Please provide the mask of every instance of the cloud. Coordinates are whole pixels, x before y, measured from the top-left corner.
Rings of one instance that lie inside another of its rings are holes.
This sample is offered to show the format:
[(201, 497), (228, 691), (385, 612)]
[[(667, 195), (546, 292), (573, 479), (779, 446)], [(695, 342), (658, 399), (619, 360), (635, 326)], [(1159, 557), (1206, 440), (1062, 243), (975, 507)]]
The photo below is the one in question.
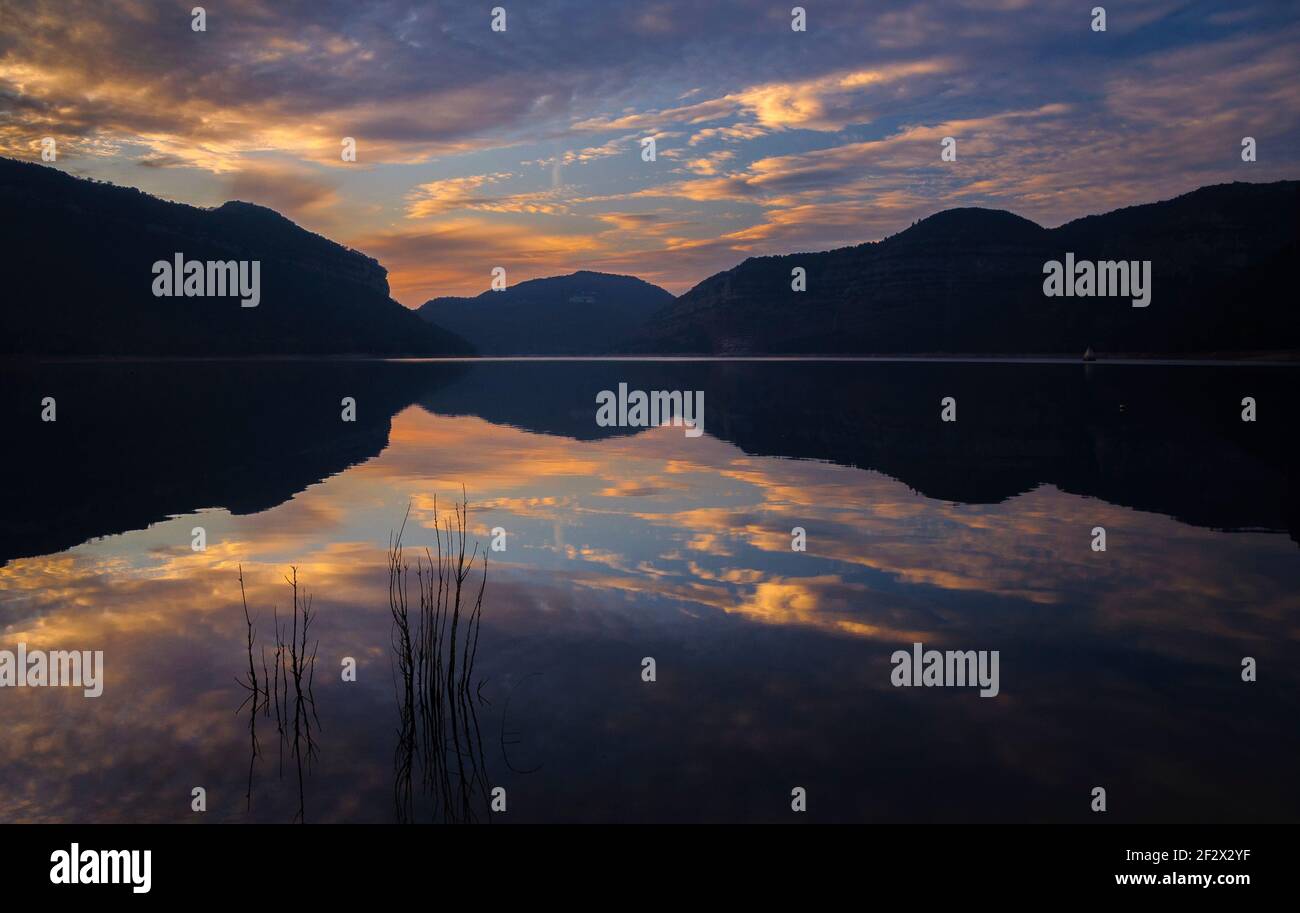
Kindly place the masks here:
[(550, 167), (558, 163), (565, 166), (585, 163), (621, 154), (634, 153), (639, 154), (639, 141), (642, 137), (637, 134), (630, 134), (609, 140), (597, 146), (589, 146), (580, 149), (567, 151), (559, 155), (527, 162), (523, 164)]
[(434, 295), (476, 294), (489, 288), (492, 268), (505, 266), (510, 284), (570, 270), (567, 265), (582, 262), (582, 255), (591, 249), (590, 241), (580, 234), (544, 233), (520, 224), (467, 216), (376, 232), (352, 239), (349, 244), (381, 260), (389, 270), (389, 281), (394, 297), (415, 305)]
[(736, 153), (732, 150), (724, 149), (715, 151), (704, 156), (687, 161), (686, 165), (692, 172), (702, 175), (716, 175), (724, 163), (734, 158)]
[(409, 218), (418, 219), (460, 209), (472, 208), (491, 202), (493, 198), (485, 196), (479, 192), (485, 186), (509, 179), (514, 175), (505, 172), (445, 179), (421, 184), (407, 194), (408, 207), (406, 211)]
[[(1135, 0), (1110, 14), (1107, 34), (1091, 33), (1087, 11), (1066, 0), (908, 0), (884, 7), (861, 0), (809, 8), (809, 32), (791, 32), (788, 11), (761, 0), (702, 5), (695, 0), (657, 0), (627, 14), (572, 0), (542, 0), (511, 10), (509, 32), (492, 33), (484, 9), (454, 4), (436, 8), (403, 0), (244, 2), (209, 11), (209, 32), (190, 32), (188, 10), (141, 2), (0, 2), (0, 152), (32, 160), (44, 135), (57, 138), (61, 167), (205, 206), (227, 193), (279, 208), (310, 227), (383, 259), (408, 304), (427, 294), (481, 289), (484, 265), (513, 264), (511, 276), (552, 275), (580, 265), (637, 274), (678, 292), (747, 255), (832, 247), (878, 239), (940, 209), (960, 204), (1005, 207), (1046, 225), (1227, 180), (1293, 178), (1300, 159), (1300, 65), (1293, 51), (1300, 27), (1276, 4), (1245, 2), (1212, 22), (1171, 0)], [(1237, 152), (1246, 134), (1260, 141), (1261, 159), (1244, 172)], [(658, 163), (641, 162), (638, 140), (652, 134), (661, 140)], [(938, 141), (947, 134), (958, 140), (958, 161), (940, 163)], [(343, 136), (357, 139), (358, 161), (345, 164), (338, 153)]]
[(750, 120), (746, 125), (707, 129), (736, 131), (730, 137), (757, 136), (773, 130), (802, 129), (836, 132), (851, 124), (867, 123), (873, 119), (873, 101), (881, 90), (892, 87), (892, 99), (895, 103), (923, 89), (922, 77), (939, 76), (952, 68), (952, 63), (942, 58), (886, 65), (873, 69), (854, 69), (797, 81), (763, 83), (714, 99), (658, 111), (623, 115), (611, 118), (597, 117), (579, 121), (573, 125), (574, 130), (661, 129), (677, 125), (696, 125), (728, 117), (744, 117)]
[(286, 164), (272, 163), (249, 163), (229, 177), (229, 192), (232, 198), (267, 206), (292, 217), (300, 219), (322, 214), (328, 215), (340, 200), (336, 181), (319, 177)]

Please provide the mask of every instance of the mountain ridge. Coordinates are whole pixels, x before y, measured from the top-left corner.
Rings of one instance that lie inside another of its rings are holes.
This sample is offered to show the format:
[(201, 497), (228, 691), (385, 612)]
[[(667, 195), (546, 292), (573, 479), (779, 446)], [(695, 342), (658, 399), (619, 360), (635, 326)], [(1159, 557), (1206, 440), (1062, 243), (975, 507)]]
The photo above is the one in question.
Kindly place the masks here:
[(482, 355), (583, 355), (608, 354), (623, 339), (637, 331), (648, 316), (673, 300), (671, 293), (638, 277), (584, 270), (564, 275), (531, 279), (498, 291), (490, 290), (473, 297), (447, 296), (432, 298), (416, 309), (420, 316), (466, 338)]
[[(47, 356), (111, 356), (416, 355), (465, 354), (471, 349), (462, 339), (419, 318), (390, 297), (386, 270), (377, 260), (306, 229), (272, 209), (234, 199), (210, 210), (165, 200), (136, 189), (77, 177), (47, 166), (0, 157), (0, 259), (9, 282), (10, 304), (0, 310), (0, 354)], [(155, 296), (151, 268), (156, 261), (169, 261), (179, 252), (188, 261), (258, 261), (260, 286), (257, 306), (244, 307), (230, 295)]]
[[(303, 228), (274, 209), (237, 199), (206, 210), (32, 163), (0, 158), (0, 261), (8, 264), (12, 305), (0, 310), (0, 354), (95, 356), (406, 355), (576, 355), (633, 354), (895, 355), (1140, 353), (1145, 354), (1300, 352), (1300, 325), (1286, 309), (1297, 250), (1300, 181), (1212, 184), (1166, 200), (1087, 215), (1048, 229), (1008, 210), (969, 206), (940, 210), (883, 239), (825, 250), (750, 257), (702, 280), (678, 297), (637, 277), (588, 270), (534, 279), (472, 297), (442, 296), (409, 310), (390, 297), (386, 270), (375, 258)], [(230, 296), (153, 297), (148, 266), (175, 253), (200, 261), (258, 260), (265, 289), (258, 307), (242, 308)], [(1133, 308), (1128, 297), (1048, 298), (1043, 291), (1044, 265), (1069, 253), (1080, 261), (1151, 261), (1151, 307)], [(795, 265), (806, 269), (806, 292), (790, 288)]]
[[(1135, 205), (1045, 228), (1006, 210), (966, 207), (937, 212), (882, 240), (823, 251), (753, 257), (701, 281), (649, 320), (650, 331), (624, 341), (625, 352), (664, 354), (1081, 354), (1089, 345), (1105, 352), (1169, 353), (1300, 349), (1300, 330), (1282, 305), (1289, 287), (1285, 272), (1296, 253), (1297, 181), (1211, 185), (1162, 202)], [(1042, 289), (1044, 263), (1071, 251), (1080, 260), (1152, 260), (1154, 309), (1132, 309), (1128, 299), (1045, 298)], [(790, 291), (790, 270), (797, 265), (807, 269), (807, 292)]]

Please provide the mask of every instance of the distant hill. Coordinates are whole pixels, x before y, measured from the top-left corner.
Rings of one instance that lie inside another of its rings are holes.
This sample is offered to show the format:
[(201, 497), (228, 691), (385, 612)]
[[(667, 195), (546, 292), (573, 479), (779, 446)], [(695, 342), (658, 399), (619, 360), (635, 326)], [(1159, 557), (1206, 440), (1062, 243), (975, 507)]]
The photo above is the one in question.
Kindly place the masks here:
[(437, 297), (418, 308), (419, 315), (464, 337), (483, 355), (608, 354), (623, 340), (639, 331), (643, 320), (672, 301), (673, 296), (665, 290), (634, 277), (581, 271), (569, 275), (525, 281), (501, 291), (487, 291), (475, 297)]
[[(0, 158), (0, 257), (7, 295), (0, 305), (0, 354), (117, 356), (124, 355), (228, 356), (233, 355), (324, 354), (425, 355), (468, 352), (466, 342), (420, 318), (389, 297), (386, 270), (371, 258), (305, 230), (272, 210), (239, 201), (209, 210), (161, 200), (134, 189), (75, 178), (53, 168)], [(237, 297), (154, 297), (152, 264), (172, 260), (179, 251), (187, 261), (260, 260), (260, 304), (244, 308)]]
[[(1089, 346), (1101, 353), (1195, 353), (1300, 350), (1300, 319), (1295, 318), (1293, 285), (1287, 271), (1297, 260), (1298, 181), (1262, 184), (1237, 183), (1207, 187), (1168, 201), (1131, 207), (1046, 229), (1008, 212), (975, 208), (942, 211), (885, 240), (824, 252), (753, 258), (703, 281), (652, 317), (644, 330), (622, 348), (647, 353), (898, 354), (906, 353), (1081, 354)], [(1151, 260), (1152, 288), (1150, 306), (1134, 309), (1129, 298), (1044, 297), (1044, 263), (1063, 259), (1068, 251), (1078, 260)], [(792, 268), (806, 269), (807, 291), (791, 290)]]

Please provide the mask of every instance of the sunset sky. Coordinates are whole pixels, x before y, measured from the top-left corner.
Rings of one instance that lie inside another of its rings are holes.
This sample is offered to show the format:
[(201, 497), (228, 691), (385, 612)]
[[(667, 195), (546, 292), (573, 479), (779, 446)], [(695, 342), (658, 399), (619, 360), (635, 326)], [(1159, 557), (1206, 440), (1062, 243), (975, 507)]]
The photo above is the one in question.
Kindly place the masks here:
[[(806, 2), (807, 32), (791, 31), (790, 2), (611, 2), (284, 2), (206, 2), (207, 32), (191, 31), (191, 1), (0, 2), (0, 154), (39, 162), (41, 137), (56, 137), (61, 169), (204, 207), (238, 198), (272, 207), (304, 226), (374, 256), (389, 269), (393, 296), (410, 307), (440, 294), (474, 294), (487, 288), (493, 266), (506, 266), (509, 282), (585, 269), (635, 274), (677, 293), (748, 256), (825, 248), (881, 238), (945, 207), (978, 205), (1009, 209), (1050, 227), (1085, 214), (1161, 199), (1213, 182), (1300, 178), (1300, 29), (1293, 2), (1183, 2), (1179, 0), (894, 0)], [(1241, 162), (1241, 137), (1256, 137), (1259, 161)], [(940, 139), (957, 138), (957, 162), (940, 162)], [(656, 137), (658, 161), (642, 162), (640, 139)], [(1107, 9), (1107, 32), (1091, 31), (1091, 7)], [(496, 4), (508, 11), (504, 34), (489, 28)], [(345, 136), (357, 139), (357, 162), (340, 160)]]

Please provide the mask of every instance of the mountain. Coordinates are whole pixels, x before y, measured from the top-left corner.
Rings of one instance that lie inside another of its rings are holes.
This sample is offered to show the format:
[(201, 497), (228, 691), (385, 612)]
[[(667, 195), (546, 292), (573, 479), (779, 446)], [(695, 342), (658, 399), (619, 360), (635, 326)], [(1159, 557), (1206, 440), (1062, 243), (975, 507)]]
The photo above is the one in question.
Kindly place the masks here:
[[(1048, 229), (1008, 212), (975, 208), (944, 210), (883, 241), (823, 252), (753, 258), (701, 282), (650, 319), (645, 329), (621, 348), (646, 353), (898, 354), (911, 353), (1082, 354), (1089, 346), (1101, 353), (1195, 353), (1300, 351), (1300, 321), (1294, 317), (1289, 266), (1296, 262), (1299, 181), (1262, 184), (1238, 183), (1206, 187), (1168, 201), (1126, 208)], [(1132, 307), (1131, 297), (1045, 297), (1045, 263), (1064, 260), (1068, 252), (1078, 261), (1151, 261), (1151, 297), (1148, 307)], [(806, 292), (792, 291), (793, 268), (806, 269)]]
[[(0, 259), (6, 282), (6, 302), (0, 306), (0, 354), (47, 355), (233, 356), (287, 354), (429, 355), (470, 351), (465, 341), (419, 317), (389, 297), (386, 271), (376, 260), (305, 230), (272, 210), (239, 201), (208, 210), (162, 200), (134, 189), (76, 178), (53, 168), (0, 158)], [(246, 277), (252, 280), (251, 261), (258, 261), (259, 299), (255, 307), (242, 307), (239, 296), (155, 297), (155, 262), (173, 262), (177, 252), (187, 261), (249, 261)]]
[(550, 355), (608, 354), (623, 340), (637, 332), (646, 318), (672, 301), (671, 293), (635, 277), (580, 271), (567, 275), (526, 281), (501, 291), (487, 291), (473, 298), (443, 297), (432, 299), (418, 309), (419, 315), (464, 337), (483, 355)]

